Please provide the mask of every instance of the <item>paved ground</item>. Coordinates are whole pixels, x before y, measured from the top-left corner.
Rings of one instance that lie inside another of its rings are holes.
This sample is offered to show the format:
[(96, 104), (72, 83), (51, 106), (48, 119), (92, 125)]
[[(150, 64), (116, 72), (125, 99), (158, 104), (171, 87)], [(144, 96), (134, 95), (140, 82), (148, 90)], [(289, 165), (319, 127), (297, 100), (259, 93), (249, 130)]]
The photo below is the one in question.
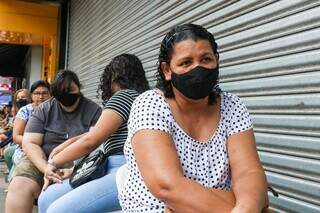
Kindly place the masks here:
[[(1, 160), (0, 161), (0, 213), (4, 213), (5, 201), (6, 194), (5, 190), (7, 189), (8, 185), (8, 184), (5, 180), (5, 173), (7, 170), (5, 163)], [(37, 207), (35, 206), (32, 213), (37, 213)]]
[(4, 191), (7, 187), (8, 185), (9, 184), (5, 182), (5, 174), (4, 174), (6, 171), (6, 167), (3, 161), (1, 161), (0, 164), (0, 212), (4, 212), (4, 207), (6, 192)]

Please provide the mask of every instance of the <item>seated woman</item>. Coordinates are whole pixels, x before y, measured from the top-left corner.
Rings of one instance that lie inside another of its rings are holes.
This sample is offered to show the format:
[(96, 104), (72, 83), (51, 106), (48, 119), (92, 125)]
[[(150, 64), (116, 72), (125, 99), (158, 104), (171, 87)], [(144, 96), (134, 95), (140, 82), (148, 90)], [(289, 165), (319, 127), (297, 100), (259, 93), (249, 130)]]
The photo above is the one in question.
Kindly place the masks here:
[(160, 49), (158, 71), (158, 89), (146, 92), (137, 98), (133, 105), (129, 120), (128, 137), (124, 148), (128, 169), (128, 175), (123, 188), (119, 196), (123, 210), (128, 213), (133, 212), (169, 212), (181, 212), (185, 213), (204, 212), (260, 212), (267, 204), (267, 189), (266, 178), (257, 154), (251, 120), (247, 109), (237, 96), (227, 92), (223, 92), (217, 87), (219, 70), (219, 57), (216, 43), (212, 34), (201, 26), (190, 24), (173, 27), (162, 41)]
[[(35, 198), (39, 195), (43, 184), (43, 174), (47, 165), (47, 159), (53, 149), (60, 144), (67, 140), (71, 140), (88, 131), (91, 126), (95, 125), (101, 113), (101, 108), (96, 104), (83, 96), (80, 91), (80, 83), (78, 77), (74, 72), (66, 70), (62, 70), (57, 75), (51, 87), (53, 97), (39, 105), (33, 112), (25, 128), (22, 145), (24, 154), (17, 165), (8, 189), (9, 190), (6, 201), (6, 213), (31, 212)], [(47, 92), (43, 91), (39, 91), (37, 95), (40, 97)]]
[(104, 110), (96, 125), (84, 136), (77, 141), (65, 148), (63, 144), (57, 148), (56, 154), (52, 157), (51, 161), (55, 166), (47, 166), (46, 177), (54, 181), (58, 174), (52, 175), (53, 171), (58, 167), (86, 155), (103, 143), (104, 151), (107, 156), (107, 161), (105, 168), (107, 171), (106, 175), (102, 177), (83, 184), (74, 189), (69, 185), (69, 180), (65, 180), (62, 184), (55, 184), (50, 186), (40, 195), (38, 200), (39, 212), (43, 213), (62, 212), (84, 213), (107, 212), (114, 210), (121, 209), (119, 204), (115, 178), (115, 174), (119, 167), (125, 163), (123, 152), (123, 148), (127, 135), (127, 121), (129, 117), (131, 106), (137, 96), (149, 88), (143, 67), (140, 61), (136, 56), (129, 54), (122, 54), (114, 58), (106, 67), (102, 75), (99, 88), (102, 92), (102, 99), (104, 102)]
[(14, 95), (12, 109), (12, 114), (14, 118), (21, 107), (25, 106), (30, 103), (31, 97), (30, 91), (27, 89), (20, 89), (16, 91)]
[(18, 145), (13, 156), (13, 161), (16, 165), (22, 157), (24, 154), (22, 150), (22, 141), (25, 128), (28, 121), (35, 108), (39, 106), (42, 103), (50, 98), (50, 86), (48, 82), (42, 80), (38, 80), (31, 85), (30, 89), (31, 95), (31, 99), (32, 103), (29, 103), (29, 99), (26, 97), (19, 98), (16, 103), (16, 105), (19, 109), (19, 110), (15, 118), (13, 126), (13, 141)]
[[(5, 148), (4, 153), (5, 159), (9, 172), (9, 174), (8, 179), (11, 180), (12, 173), (19, 158), (20, 154), (18, 154), (19, 153), (21, 149), (20, 144), (21, 146), (21, 140), (19, 144), (19, 139), (20, 138), (16, 138), (18, 142), (16, 144), (13, 140), (13, 130), (11, 130), (11, 138), (13, 142), (9, 144), (9, 146)], [(12, 118), (9, 122), (13, 129), (14, 122), (17, 115), (18, 110), (23, 107), (30, 103), (31, 98), (30, 93), (28, 89), (20, 89), (15, 92), (13, 99), (13, 104), (11, 110)], [(27, 107), (20, 111), (19, 112), (18, 119), (21, 119), (21, 121), (17, 121), (16, 126), (22, 128), (22, 135), (26, 123), (29, 117), (30, 116), (26, 116), (26, 111), (31, 108)], [(30, 88), (34, 90), (33, 91), (39, 87), (37, 86), (43, 86), (48, 88), (46, 89), (50, 89), (48, 83), (44, 83), (38, 84), (36, 81)], [(31, 104), (31, 107), (38, 105), (38, 101), (34, 96), (34, 105)], [(14, 158), (14, 154), (17, 149), (17, 158)], [(17, 131), (15, 131), (15, 135), (17, 135)]]

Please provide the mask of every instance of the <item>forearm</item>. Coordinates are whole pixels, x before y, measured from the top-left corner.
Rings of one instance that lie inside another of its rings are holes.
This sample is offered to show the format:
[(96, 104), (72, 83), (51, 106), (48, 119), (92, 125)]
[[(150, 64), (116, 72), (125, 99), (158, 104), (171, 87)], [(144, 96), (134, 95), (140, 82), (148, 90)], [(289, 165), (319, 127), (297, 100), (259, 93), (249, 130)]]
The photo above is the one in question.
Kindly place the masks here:
[(23, 139), (23, 135), (14, 135), (13, 138), (14, 143), (15, 143), (21, 146), (22, 144)]
[(56, 147), (56, 148), (60, 148), (58, 149), (63, 150), (70, 145), (75, 142), (87, 133), (83, 133), (85, 134), (82, 134), (78, 136), (76, 136), (67, 140), (63, 143)]
[(54, 161), (56, 165), (61, 166), (67, 163), (71, 162), (80, 158), (88, 154), (96, 148), (99, 144), (94, 145), (96, 146), (91, 145), (87, 145), (90, 144), (91, 138), (87, 136), (89, 135), (85, 135), (78, 140), (73, 142), (62, 151), (57, 154), (54, 156), (53, 157), (53, 161)]
[(64, 147), (66, 147), (70, 145), (78, 140), (82, 137), (86, 135), (88, 133), (84, 133), (82, 134), (69, 139), (64, 143), (63, 142)]
[(262, 209), (268, 204), (267, 191), (267, 184), (265, 175), (263, 171), (261, 172), (253, 172), (246, 174), (241, 178), (235, 182), (234, 183), (233, 189), (235, 194), (236, 200), (236, 205), (238, 206), (242, 206), (249, 210), (251, 211), (249, 212), (261, 212)]
[(43, 173), (45, 172), (45, 169), (47, 165), (47, 158), (41, 147), (39, 145), (31, 143), (23, 143), (23, 149), (30, 161)]
[(230, 212), (234, 206), (235, 201), (234, 196), (232, 192), (230, 192), (203, 187), (202, 185), (194, 181), (190, 180), (186, 178), (184, 178), (173, 185), (176, 185), (170, 190), (164, 190), (163, 196), (161, 199), (165, 202), (167, 206), (175, 212), (191, 213), (196, 212), (204, 213), (225, 212)]

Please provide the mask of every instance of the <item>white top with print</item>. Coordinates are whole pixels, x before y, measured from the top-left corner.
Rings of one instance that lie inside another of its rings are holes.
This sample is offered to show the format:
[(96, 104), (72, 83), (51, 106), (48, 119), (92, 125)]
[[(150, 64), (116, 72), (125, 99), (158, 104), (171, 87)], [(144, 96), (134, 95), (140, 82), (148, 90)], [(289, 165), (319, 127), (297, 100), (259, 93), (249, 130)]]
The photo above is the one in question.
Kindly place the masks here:
[(183, 170), (184, 176), (197, 182), (207, 187), (228, 190), (231, 188), (231, 176), (229, 170), (229, 160), (227, 154), (227, 140), (229, 136), (252, 128), (252, 122), (246, 106), (240, 100), (237, 96), (226, 92), (221, 92), (221, 114), (219, 124), (216, 130), (210, 140), (204, 143), (196, 140), (187, 135), (175, 120), (168, 104), (163, 96), (159, 94), (157, 90), (150, 90), (140, 95), (135, 101), (132, 107), (128, 125), (129, 132), (124, 149), (124, 153), (127, 161), (128, 173), (126, 183), (122, 191), (119, 195), (120, 202), (123, 209), (126, 213), (136, 212), (157, 213), (163, 212), (165, 206), (163, 202), (153, 196), (147, 188), (138, 169), (134, 155), (131, 142), (133, 135), (138, 131), (144, 129), (158, 130), (166, 132), (172, 136)]
[[(30, 117), (34, 110), (33, 106), (32, 104), (28, 104), (28, 105), (21, 107), (17, 113), (16, 118), (22, 119), (25, 123), (27, 123)], [(14, 153), (12, 158), (14, 163), (17, 164), (24, 154), (23, 150), (22, 149), (21, 145), (17, 145)]]

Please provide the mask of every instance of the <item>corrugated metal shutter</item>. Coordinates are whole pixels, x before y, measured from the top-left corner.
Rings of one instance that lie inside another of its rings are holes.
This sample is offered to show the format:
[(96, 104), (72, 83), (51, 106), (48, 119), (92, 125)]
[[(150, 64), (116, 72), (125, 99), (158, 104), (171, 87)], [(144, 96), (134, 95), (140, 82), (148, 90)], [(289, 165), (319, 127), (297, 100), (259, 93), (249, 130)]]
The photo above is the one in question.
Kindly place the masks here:
[(126, 52), (135, 54), (142, 60), (150, 83), (154, 87), (155, 81), (156, 60), (161, 39), (171, 26), (182, 23), (193, 22), (204, 26), (214, 33), (220, 46), (221, 72), (221, 84), (223, 89), (238, 94), (247, 105), (254, 119), (256, 136), (260, 158), (264, 165), (269, 181), (281, 193), (279, 198), (270, 197), (272, 208), (279, 212), (319, 212), (320, 198), (320, 69), (320, 1), (301, 0), (227, 1), (147, 1), (114, 1), (98, 0), (94, 1), (74, 0), (71, 3), (69, 54), (69, 68), (78, 72), (84, 87), (83, 92), (89, 97), (98, 101), (95, 97), (99, 79), (104, 67), (114, 56)]

